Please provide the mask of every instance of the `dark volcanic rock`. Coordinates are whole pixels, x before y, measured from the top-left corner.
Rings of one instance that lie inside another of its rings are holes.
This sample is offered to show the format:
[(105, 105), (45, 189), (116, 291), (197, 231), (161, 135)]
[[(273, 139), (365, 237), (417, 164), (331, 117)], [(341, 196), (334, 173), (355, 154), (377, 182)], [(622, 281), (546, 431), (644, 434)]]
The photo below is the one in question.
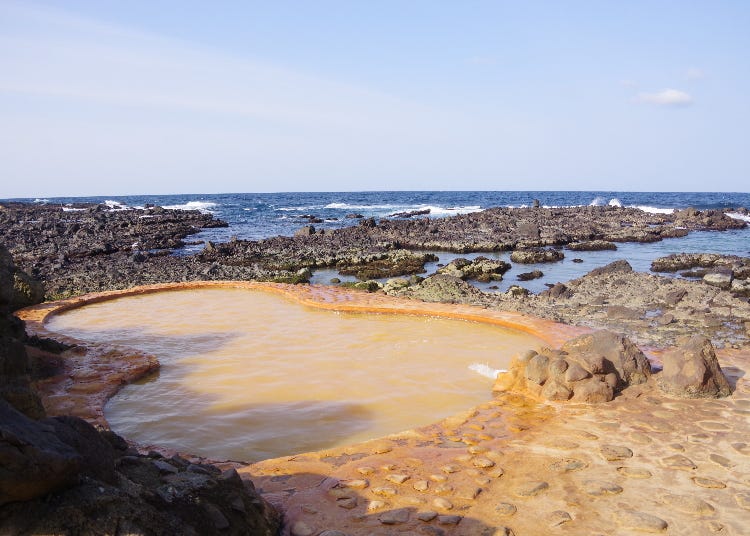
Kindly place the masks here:
[(589, 272), (586, 276), (589, 277), (594, 277), (602, 275), (612, 274), (617, 273), (629, 273), (633, 271), (632, 266), (625, 260), (619, 260), (611, 263), (603, 267), (597, 268)]
[(59, 439), (53, 426), (36, 422), (22, 414), (5, 401), (0, 399), (0, 506), (9, 502), (30, 500), (77, 483), (84, 459), (70, 446)]
[(544, 275), (542, 271), (538, 270), (532, 270), (534, 271), (522, 273), (517, 275), (517, 279), (520, 281), (527, 281), (540, 278)]
[(682, 341), (678, 347), (666, 353), (663, 357), (663, 371), (658, 377), (659, 387), (667, 394), (682, 398), (717, 398), (731, 395), (732, 391), (730, 386), (719, 365), (713, 346), (709, 339), (696, 335)]

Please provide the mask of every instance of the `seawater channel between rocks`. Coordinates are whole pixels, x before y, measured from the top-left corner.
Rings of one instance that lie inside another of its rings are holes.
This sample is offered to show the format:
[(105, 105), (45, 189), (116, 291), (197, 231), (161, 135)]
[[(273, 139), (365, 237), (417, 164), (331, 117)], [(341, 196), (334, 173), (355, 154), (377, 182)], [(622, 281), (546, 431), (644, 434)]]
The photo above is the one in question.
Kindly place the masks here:
[(474, 370), (504, 369), (513, 355), (541, 345), (542, 340), (522, 332), (482, 323), (400, 314), (339, 313), (301, 305), (283, 297), (259, 290), (235, 289), (194, 289), (167, 291), (103, 301), (53, 316), (47, 324), (48, 329), (86, 341), (125, 345), (156, 354), (162, 365), (160, 373), (124, 388), (105, 408), (106, 417), (114, 431), (143, 444), (155, 444), (209, 457), (251, 461), (350, 444), (429, 424), (489, 400), (493, 379)]

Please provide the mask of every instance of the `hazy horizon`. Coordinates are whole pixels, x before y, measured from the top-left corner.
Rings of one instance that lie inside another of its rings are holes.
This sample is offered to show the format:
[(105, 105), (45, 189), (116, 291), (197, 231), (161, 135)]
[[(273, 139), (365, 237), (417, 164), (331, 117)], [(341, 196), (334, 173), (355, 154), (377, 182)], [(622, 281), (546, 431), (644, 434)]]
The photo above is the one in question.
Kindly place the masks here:
[(337, 1), (264, 3), (120, 2), (78, 0), (0, 1), (0, 198), (70, 197), (231, 193), (404, 191), (744, 192), (750, 182), (750, 157), (746, 147), (746, 125), (750, 123), (750, 73), (745, 56), (750, 47), (750, 4), (729, 1), (717, 3), (651, 2), (476, 2), (469, 5), (428, 1), (363, 3)]

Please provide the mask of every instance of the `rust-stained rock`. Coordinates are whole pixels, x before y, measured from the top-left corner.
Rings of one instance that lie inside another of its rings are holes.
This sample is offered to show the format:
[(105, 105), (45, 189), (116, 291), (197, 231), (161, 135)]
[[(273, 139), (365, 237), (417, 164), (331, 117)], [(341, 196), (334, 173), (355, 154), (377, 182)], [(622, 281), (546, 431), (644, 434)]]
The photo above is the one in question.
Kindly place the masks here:
[(589, 403), (606, 402), (614, 398), (615, 393), (630, 385), (644, 383), (651, 375), (650, 363), (643, 353), (625, 337), (608, 331), (599, 331), (589, 334), (585, 334), (568, 341), (557, 351), (546, 348), (512, 361), (508, 371), (498, 376), (494, 389), (498, 391), (519, 391), (551, 401), (565, 401), (570, 400)]

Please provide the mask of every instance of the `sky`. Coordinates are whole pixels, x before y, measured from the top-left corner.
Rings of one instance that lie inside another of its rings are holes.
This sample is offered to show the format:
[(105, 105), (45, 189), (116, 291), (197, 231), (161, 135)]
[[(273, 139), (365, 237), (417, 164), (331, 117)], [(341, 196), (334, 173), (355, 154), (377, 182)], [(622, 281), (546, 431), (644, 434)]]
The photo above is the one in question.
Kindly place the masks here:
[(108, 0), (22, 1), (0, 0), (0, 198), (148, 194), (300, 191), (447, 190), (750, 191), (750, 1), (445, 1), (429, 0), (228, 2)]

